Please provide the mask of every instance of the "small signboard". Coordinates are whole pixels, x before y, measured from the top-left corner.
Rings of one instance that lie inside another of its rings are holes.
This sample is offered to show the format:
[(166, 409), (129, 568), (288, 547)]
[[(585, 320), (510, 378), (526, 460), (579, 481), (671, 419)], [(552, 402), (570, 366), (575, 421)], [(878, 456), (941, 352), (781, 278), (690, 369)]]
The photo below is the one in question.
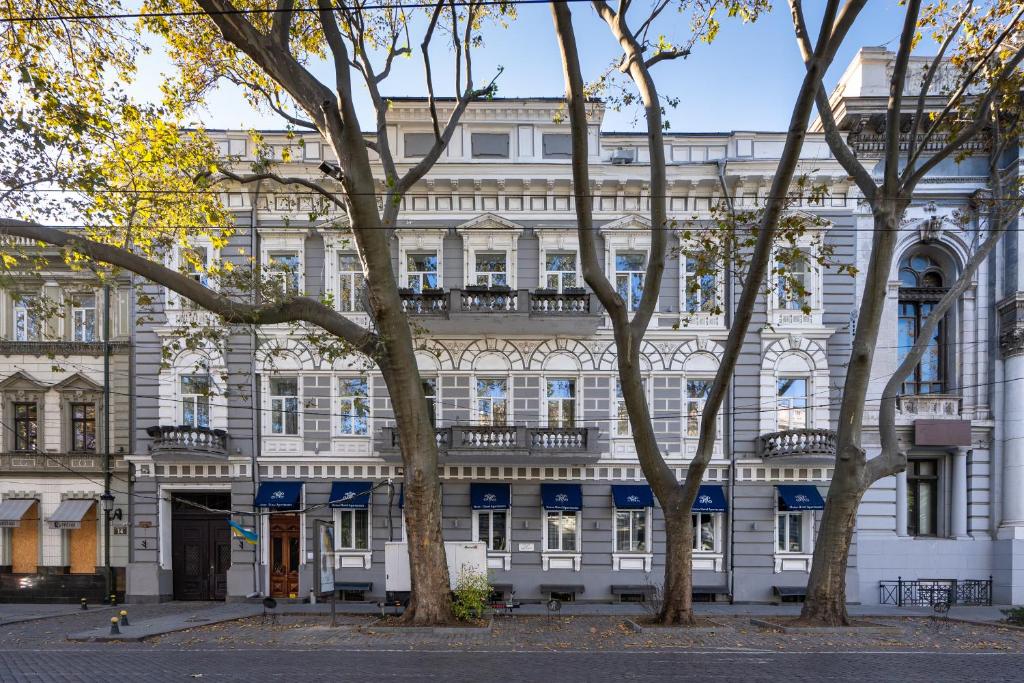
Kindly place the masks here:
[(333, 526), (329, 521), (317, 520), (317, 539), (318, 537), (316, 563), (319, 573), (319, 593), (333, 593), (335, 581), (334, 572), (334, 531)]

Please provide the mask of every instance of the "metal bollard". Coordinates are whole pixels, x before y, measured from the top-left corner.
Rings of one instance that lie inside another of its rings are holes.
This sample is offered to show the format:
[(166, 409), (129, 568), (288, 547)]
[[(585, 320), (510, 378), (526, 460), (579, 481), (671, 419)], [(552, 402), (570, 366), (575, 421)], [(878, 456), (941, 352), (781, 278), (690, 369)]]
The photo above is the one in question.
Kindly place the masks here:
[(118, 624), (119, 620), (116, 616), (111, 618), (110, 635), (120, 635), (119, 625)]
[(87, 600), (87, 599), (83, 597), (80, 601), (81, 606), (81, 610), (83, 610), (83, 611), (88, 609)]
[(113, 606), (117, 606), (117, 601), (116, 594), (111, 594), (110, 597), (110, 605)]
[(130, 626), (128, 618), (128, 614), (127, 610), (121, 610), (119, 614), (120, 614), (120, 626), (126, 626), (124, 627)]

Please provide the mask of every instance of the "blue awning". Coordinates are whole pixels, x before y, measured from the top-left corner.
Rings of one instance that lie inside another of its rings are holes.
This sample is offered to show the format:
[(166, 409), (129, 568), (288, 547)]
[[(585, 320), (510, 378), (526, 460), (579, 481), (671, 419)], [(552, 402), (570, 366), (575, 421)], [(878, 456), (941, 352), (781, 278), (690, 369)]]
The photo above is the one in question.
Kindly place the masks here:
[(580, 484), (567, 484), (549, 483), (541, 485), (541, 490), (543, 506), (546, 510), (561, 511), (582, 511), (582, 492)]
[(330, 495), (329, 506), (333, 508), (352, 509), (367, 509), (370, 503), (372, 486), (372, 482), (354, 481), (334, 481)]
[(723, 486), (719, 485), (700, 485), (696, 498), (691, 509), (694, 512), (725, 512), (727, 508), (726, 498)]
[(778, 485), (779, 503), (780, 510), (794, 511), (809, 510), (819, 510), (824, 509), (824, 501), (816, 486), (812, 485)]
[(273, 508), (295, 508), (299, 506), (303, 485), (302, 481), (271, 481), (261, 483), (254, 502), (254, 507)]
[(650, 486), (646, 485), (612, 485), (611, 487), (614, 506), (618, 509), (641, 509), (649, 507), (653, 507), (653, 494)]
[(506, 483), (471, 483), (471, 501), (472, 509), (481, 510), (504, 509), (510, 508), (510, 485)]

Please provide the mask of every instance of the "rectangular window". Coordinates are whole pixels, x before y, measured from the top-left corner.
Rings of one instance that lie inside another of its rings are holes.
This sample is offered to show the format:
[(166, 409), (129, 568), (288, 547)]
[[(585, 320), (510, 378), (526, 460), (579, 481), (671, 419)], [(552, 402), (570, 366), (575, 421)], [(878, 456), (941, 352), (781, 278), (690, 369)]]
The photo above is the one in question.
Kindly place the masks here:
[(271, 433), (281, 435), (298, 435), (299, 429), (298, 378), (274, 378), (270, 379), (271, 407)]
[[(629, 420), (629, 414), (623, 394), (621, 381), (617, 378), (614, 385), (615, 396), (614, 394), (613, 417), (613, 431), (616, 436), (627, 436), (631, 435), (631, 426)], [(643, 387), (645, 398), (650, 409), (647, 380), (643, 380)], [(652, 418), (656, 417), (652, 413)]]
[(628, 252), (626, 253), (617, 253), (615, 259), (615, 279), (617, 292), (627, 306), (627, 310), (637, 311), (643, 293), (643, 289), (647, 255), (641, 252)]
[(407, 287), (417, 293), (421, 293), (425, 289), (437, 289), (439, 285), (438, 280), (438, 258), (436, 253), (411, 253), (407, 255)]
[(577, 287), (577, 255), (573, 252), (567, 253), (547, 253), (545, 259), (545, 285), (547, 289), (552, 289), (562, 293), (566, 287)]
[(96, 452), (96, 405), (92, 403), (72, 403), (70, 407), (71, 417), (71, 450), (75, 452)]
[(557, 552), (574, 552), (578, 550), (577, 533), (579, 517), (578, 512), (556, 511), (546, 511), (546, 518), (547, 540), (546, 550)]
[(570, 428), (575, 426), (575, 379), (569, 378), (546, 379), (547, 417), (547, 427)]
[(787, 275), (779, 274), (777, 289), (777, 305), (779, 309), (798, 310), (811, 306), (813, 291), (813, 285), (811, 255), (808, 249), (799, 249), (800, 257), (793, 259), (793, 262), (776, 266), (783, 268), (788, 271)]
[(268, 259), (268, 264), (272, 280), (277, 288), (286, 296), (294, 296), (300, 294), (300, 259), (298, 253), (293, 251), (270, 252)]
[(777, 517), (777, 552), (784, 553), (804, 553), (804, 512), (778, 512)]
[(550, 134), (546, 133), (542, 135), (542, 154), (544, 159), (569, 159), (572, 155), (572, 148), (571, 135), (567, 134)]
[(96, 338), (95, 332), (96, 324), (96, 299), (94, 294), (77, 294), (72, 296), (72, 340), (78, 342), (93, 342)]
[(210, 428), (210, 377), (206, 375), (185, 375), (180, 378), (180, 386), (182, 413), (182, 425), (193, 427)]
[(648, 551), (647, 534), (647, 509), (631, 510), (615, 510), (615, 526), (616, 552), (632, 552), (643, 553)]
[(507, 255), (504, 251), (500, 253), (475, 253), (475, 259), (474, 284), (483, 285), (490, 287), (508, 285)]
[(715, 274), (711, 272), (707, 265), (692, 257), (686, 257), (685, 262), (683, 284), (684, 308), (687, 313), (704, 312), (711, 312), (717, 307), (717, 282)]
[(808, 428), (810, 424), (810, 413), (808, 403), (808, 379), (803, 377), (778, 377), (777, 382), (777, 408), (778, 430), (783, 431)]
[(407, 158), (420, 158), (426, 156), (432, 148), (437, 137), (432, 133), (428, 132), (425, 133), (421, 132), (419, 133), (404, 133), (404, 156)]
[(36, 297), (25, 295), (17, 296), (14, 305), (14, 333), (15, 341), (39, 341), (41, 334), (41, 325), (34, 307), (36, 303)]
[(36, 451), (38, 444), (38, 408), (36, 402), (18, 402), (13, 404), (14, 422), (14, 451)]
[(369, 549), (369, 509), (364, 509), (337, 509), (339, 532), (337, 546), (337, 550), (364, 551)]
[(476, 385), (477, 419), (478, 424), (493, 426), (506, 426), (509, 418), (508, 382), (507, 378), (477, 378)]
[(686, 437), (698, 437), (700, 432), (701, 419), (706, 401), (710, 392), (712, 381), (707, 379), (687, 379), (686, 384)]
[(342, 378), (339, 382), (339, 412), (341, 417), (340, 430), (341, 435), (368, 435), (369, 429), (370, 407), (368, 393), (368, 382), (362, 378)]
[(363, 310), (361, 296), (364, 280), (364, 276), (358, 255), (350, 253), (339, 254), (338, 280), (339, 284), (338, 300), (339, 312), (354, 312)]
[(936, 459), (909, 460), (907, 470), (907, 497), (908, 511), (907, 520), (908, 534), (912, 536), (938, 536), (938, 506), (940, 461)]
[(716, 514), (704, 512), (692, 514), (694, 533), (694, 539), (693, 550), (704, 552), (717, 552)]
[(501, 159), (505, 159), (509, 158), (510, 138), (508, 134), (498, 133), (473, 133), (471, 136), (471, 143), (472, 157), (476, 159), (486, 159), (490, 158)]
[(436, 426), (437, 396), (437, 382), (436, 378), (422, 378), (422, 386), (427, 404), (429, 417), (432, 424)]
[(476, 521), (476, 541), (486, 543), (488, 552), (506, 552), (510, 549), (508, 543), (510, 518), (509, 511), (501, 509), (499, 510), (483, 510), (475, 511)]

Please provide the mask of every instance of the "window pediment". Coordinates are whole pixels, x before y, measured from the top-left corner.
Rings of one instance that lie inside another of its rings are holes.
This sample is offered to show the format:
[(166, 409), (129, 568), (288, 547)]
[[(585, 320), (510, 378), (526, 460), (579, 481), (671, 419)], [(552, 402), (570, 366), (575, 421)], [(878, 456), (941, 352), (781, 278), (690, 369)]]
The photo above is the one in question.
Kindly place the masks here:
[(630, 214), (605, 224), (599, 229), (603, 233), (610, 232), (651, 231), (651, 223), (649, 218), (636, 214)]
[(455, 227), (460, 234), (483, 232), (494, 232), (514, 234), (517, 236), (522, 232), (523, 226), (508, 220), (492, 213), (485, 213)]
[(61, 393), (73, 393), (78, 395), (95, 394), (102, 393), (103, 387), (91, 379), (79, 373), (75, 373), (52, 387)]
[(39, 393), (45, 392), (49, 389), (49, 385), (39, 381), (27, 373), (20, 370), (0, 382), (0, 391), (7, 393), (22, 395), (30, 395), (34, 396)]

